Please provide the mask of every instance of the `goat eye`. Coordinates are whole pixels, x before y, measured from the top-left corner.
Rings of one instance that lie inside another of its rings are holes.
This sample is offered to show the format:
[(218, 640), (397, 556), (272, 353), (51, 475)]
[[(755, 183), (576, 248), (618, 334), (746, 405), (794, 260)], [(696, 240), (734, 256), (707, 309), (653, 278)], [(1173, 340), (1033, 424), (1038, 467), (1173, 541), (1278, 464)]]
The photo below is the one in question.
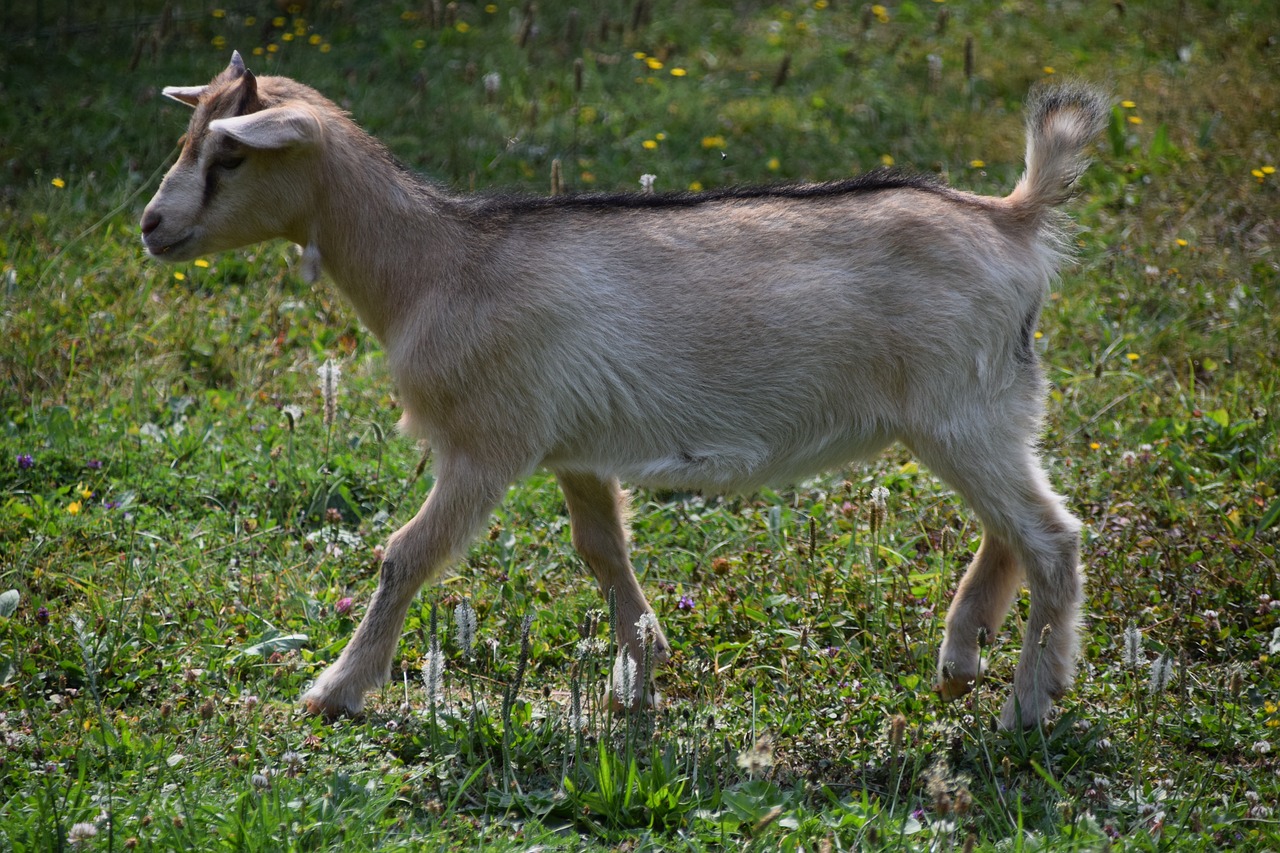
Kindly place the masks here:
[(214, 165), (221, 169), (230, 171), (235, 169), (242, 165), (245, 159), (243, 156), (229, 155), (217, 158), (214, 162)]

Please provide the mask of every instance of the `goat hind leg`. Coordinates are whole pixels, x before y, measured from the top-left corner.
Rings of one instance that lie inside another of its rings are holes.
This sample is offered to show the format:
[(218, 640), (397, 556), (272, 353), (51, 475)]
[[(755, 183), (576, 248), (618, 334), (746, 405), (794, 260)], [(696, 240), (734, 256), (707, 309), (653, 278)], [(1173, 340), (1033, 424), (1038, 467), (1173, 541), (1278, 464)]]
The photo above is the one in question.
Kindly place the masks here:
[(496, 505), (508, 481), (457, 462), (437, 458), (437, 482), (417, 515), (390, 538), (383, 561), (378, 586), (362, 621), (338, 660), (326, 669), (301, 699), (309, 713), (331, 716), (356, 714), (362, 709), (366, 692), (386, 682), (409, 607), (421, 586), (438, 575), (450, 558), (462, 551)]
[(1018, 546), (1023, 550), (1030, 596), (1030, 604), (1019, 662), (1014, 676), (1014, 691), (1002, 709), (1000, 724), (1004, 730), (1033, 726), (1048, 714), (1054, 700), (1065, 694), (1073, 680), (1079, 641), (1080, 608), (1083, 597), (1083, 577), (1079, 567), (1079, 521), (1062, 507), (1061, 501), (1045, 484), (1034, 509), (1037, 519)]
[(1005, 618), (1023, 575), (1016, 556), (1005, 541), (988, 529), (974, 560), (964, 574), (947, 614), (945, 636), (939, 654), (937, 690), (944, 700), (954, 700), (970, 692), (982, 672), (981, 647), (984, 634), (988, 641), (994, 638)]
[(1002, 622), (1023, 571), (1030, 591), (1031, 604), (1012, 696), (1001, 711), (1002, 728), (1035, 725), (1069, 687), (1074, 673), (1080, 603), (1083, 596), (1079, 559), (1079, 521), (1063, 508), (1062, 501), (1052, 490), (1033, 450), (1022, 438), (992, 427), (969, 453), (942, 452), (927, 445), (913, 447), (925, 463), (960, 492), (984, 525), (984, 539), (977, 558), (965, 576), (947, 618), (947, 631), (939, 656), (939, 692), (948, 699), (966, 693), (979, 673), (978, 632), (985, 627), (991, 636)]
[[(616, 629), (619, 646), (641, 672), (644, 665), (646, 650), (636, 628), (643, 615), (654, 615), (636, 578), (630, 561), (626, 523), (626, 496), (615, 479), (604, 479), (588, 474), (556, 473), (569, 510), (574, 546), (587, 564), (606, 598), (613, 592), (617, 615)], [(652, 622), (654, 632), (649, 650), (649, 664), (663, 663), (669, 656), (669, 645), (655, 617)], [(657, 695), (651, 692), (644, 700), (656, 703)], [(615, 666), (623, 665), (621, 657)]]

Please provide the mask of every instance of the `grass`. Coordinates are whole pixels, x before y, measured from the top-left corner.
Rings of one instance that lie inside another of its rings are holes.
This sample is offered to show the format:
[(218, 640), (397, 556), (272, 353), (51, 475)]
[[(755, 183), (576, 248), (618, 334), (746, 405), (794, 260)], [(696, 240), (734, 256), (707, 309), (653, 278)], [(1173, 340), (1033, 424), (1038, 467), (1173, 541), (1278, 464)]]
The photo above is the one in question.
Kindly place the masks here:
[[(249, 12), (249, 4), (165, 18), (143, 1), (124, 14), (90, 2), (32, 15), (7, 5), (0, 65), (0, 257), (0, 593), (0, 838), (7, 849), (574, 849), (1273, 849), (1279, 845), (1276, 728), (1280, 727), (1277, 414), (1277, 268), (1276, 17), (1261, 3), (1057, 4), (907, 2), (865, 7), (836, 1), (733, 6), (687, 3), (521, 4), (306, 4), (306, 12)], [(144, 261), (136, 221), (188, 117), (157, 88), (207, 81), (235, 47), (258, 73), (289, 73), (338, 99), (409, 164), (456, 188), (548, 190), (554, 160), (568, 191), (637, 188), (641, 173), (655, 174), (657, 190), (843, 176), (893, 161), (986, 193), (1007, 192), (1021, 168), (1021, 98), (1050, 71), (1110, 85), (1118, 105), (1078, 199), (1079, 261), (1057, 284), (1040, 329), (1052, 394), (1044, 447), (1054, 482), (1086, 524), (1087, 613), (1080, 678), (1049, 725), (1022, 734), (990, 728), (1010, 678), (1025, 598), (988, 649), (989, 675), (965, 703), (942, 706), (929, 689), (948, 596), (978, 543), (967, 508), (901, 450), (798, 486), (736, 498), (637, 492), (634, 561), (675, 651), (657, 682), (669, 701), (658, 713), (607, 714), (610, 618), (572, 550), (562, 500), (546, 474), (518, 486), (448, 581), (423, 593), (406, 626), (396, 676), (361, 719), (327, 723), (298, 713), (297, 695), (347, 641), (377, 578), (377, 545), (415, 510), (431, 486), (430, 460), (394, 433), (395, 397), (380, 350), (327, 283), (303, 284), (291, 248), (270, 244), (172, 268)], [(344, 369), (334, 418), (326, 423), (316, 370), (331, 358)], [(453, 614), (466, 601), (477, 613), (474, 645), (460, 643)], [(872, 525), (874, 488), (887, 490), (887, 517)], [(434, 655), (444, 674), (428, 691), (422, 668)]]

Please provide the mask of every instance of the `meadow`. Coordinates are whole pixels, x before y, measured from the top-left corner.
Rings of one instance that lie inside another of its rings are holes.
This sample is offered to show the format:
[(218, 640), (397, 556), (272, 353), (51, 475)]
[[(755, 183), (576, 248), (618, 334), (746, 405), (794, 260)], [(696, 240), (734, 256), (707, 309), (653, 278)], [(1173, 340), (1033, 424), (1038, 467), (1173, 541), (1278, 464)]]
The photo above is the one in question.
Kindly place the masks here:
[[(1276, 423), (1280, 415), (1280, 18), (1268, 2), (934, 2), (479, 2), (90, 3), (3, 5), (0, 23), (0, 849), (43, 850), (580, 850), (1270, 850), (1280, 848), (1280, 494)], [(512, 489), (484, 538), (411, 611), (393, 677), (360, 718), (329, 721), (302, 714), (297, 697), (350, 637), (376, 582), (381, 544), (422, 503), (432, 484), (430, 451), (396, 434), (397, 401), (382, 352), (329, 282), (304, 283), (296, 248), (274, 243), (167, 267), (144, 258), (137, 221), (186, 128), (188, 109), (159, 95), (161, 86), (206, 83), (235, 50), (257, 74), (288, 74), (332, 96), (411, 168), (457, 191), (638, 191), (644, 174), (662, 191), (842, 177), (886, 165), (941, 175), (960, 189), (1007, 194), (1023, 167), (1022, 99), (1037, 80), (1071, 76), (1099, 83), (1114, 95), (1113, 117), (1073, 203), (1078, 258), (1054, 285), (1036, 337), (1051, 389), (1043, 449), (1053, 483), (1085, 523), (1086, 612), (1079, 679), (1048, 723), (1021, 733), (994, 730), (1019, 644), (1025, 593), (985, 652), (989, 670), (969, 698), (946, 705), (931, 690), (946, 604), (980, 537), (966, 506), (903, 449), (810, 481), (737, 497), (635, 490), (634, 564), (674, 650), (656, 676), (662, 707), (612, 714), (604, 697), (612, 661), (610, 610), (572, 548), (561, 494), (545, 472)], [(342, 371), (328, 394), (318, 378), (327, 363)]]

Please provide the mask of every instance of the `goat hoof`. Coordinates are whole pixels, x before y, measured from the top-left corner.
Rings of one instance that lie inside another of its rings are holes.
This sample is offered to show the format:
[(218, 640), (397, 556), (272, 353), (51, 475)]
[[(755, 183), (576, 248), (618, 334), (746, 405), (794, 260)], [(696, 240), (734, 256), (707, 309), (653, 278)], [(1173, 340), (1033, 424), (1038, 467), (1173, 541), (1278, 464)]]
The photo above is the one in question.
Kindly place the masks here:
[(1045, 687), (1037, 684), (1037, 690), (1019, 691), (1015, 681), (1015, 687), (1003, 707), (999, 722), (999, 729), (1006, 731), (1033, 728), (1047, 720), (1053, 709), (1055, 701), (1065, 695), (1066, 687)]
[(957, 700), (971, 692), (977, 682), (975, 677), (959, 677), (952, 675), (941, 676), (935, 686), (935, 692), (945, 701), (949, 702)]
[(363, 697), (344, 700), (329, 691), (325, 691), (318, 686), (313, 688), (302, 697), (301, 702), (304, 709), (308, 714), (321, 717), (327, 720), (333, 720), (345, 717), (352, 718), (359, 716), (363, 710)]

